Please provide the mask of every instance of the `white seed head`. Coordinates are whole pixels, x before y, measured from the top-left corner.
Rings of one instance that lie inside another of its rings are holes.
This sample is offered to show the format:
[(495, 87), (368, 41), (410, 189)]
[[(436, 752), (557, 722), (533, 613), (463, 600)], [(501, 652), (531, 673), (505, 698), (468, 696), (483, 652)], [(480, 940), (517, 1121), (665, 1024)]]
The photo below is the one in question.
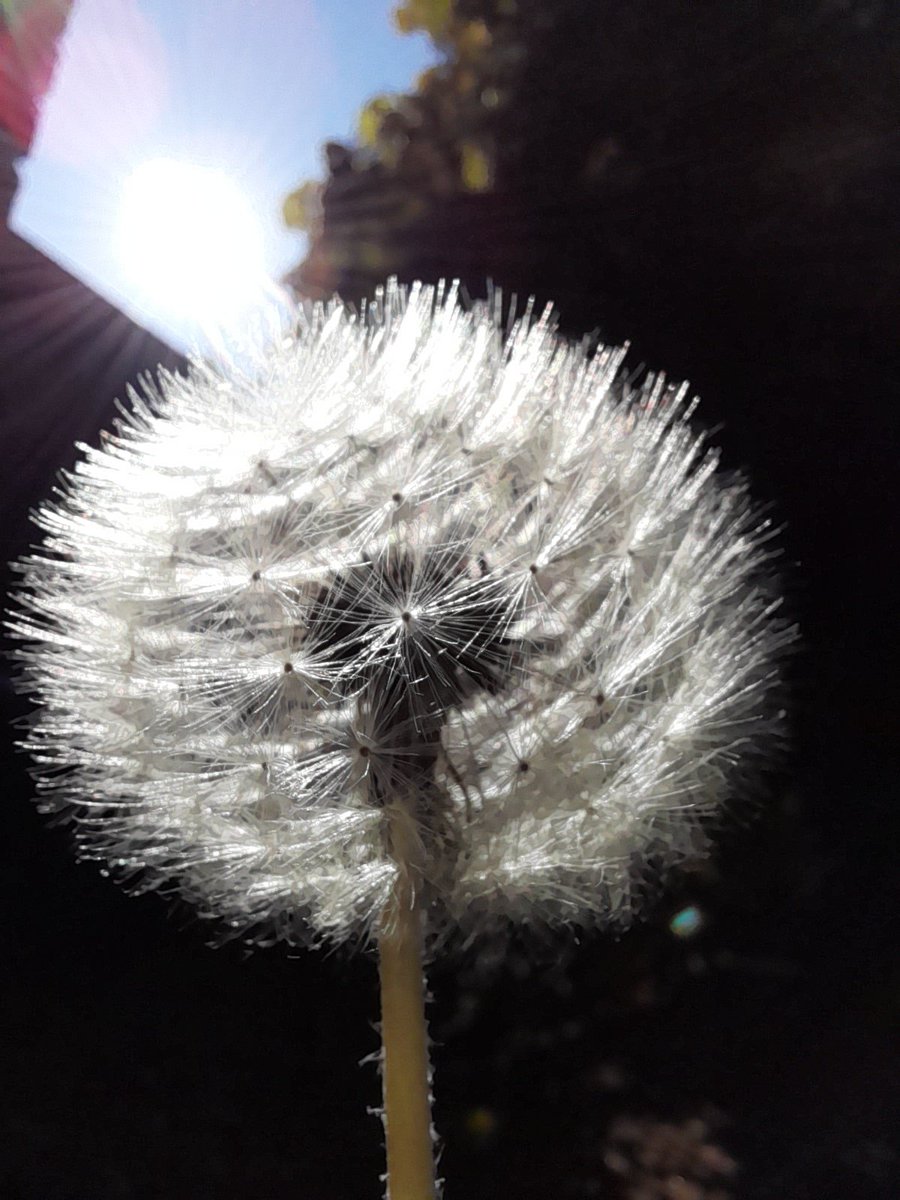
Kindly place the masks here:
[(362, 319), (335, 304), (310, 310), (296, 333), (227, 367), (199, 364), (135, 396), (116, 433), (85, 453), (59, 497), (37, 513), (45, 548), (21, 563), (20, 615), (11, 622), (38, 709), (27, 744), (37, 764), (44, 806), (72, 817), (82, 848), (135, 887), (170, 887), (250, 941), (365, 939), (386, 906), (398, 868), (391, 853), (388, 810), (405, 812), (417, 848), (416, 872), (433, 936), (507, 919), (627, 924), (653, 876), (706, 854), (710, 819), (739, 791), (780, 731), (777, 660), (793, 633), (780, 618), (767, 569), (769, 534), (738, 479), (718, 477), (715, 457), (691, 426), (684, 392), (658, 380), (633, 393), (616, 379), (624, 351), (603, 349), (591, 355), (558, 339), (549, 317), (518, 322), (505, 336), (493, 310), (459, 305), (454, 290), (389, 287)]

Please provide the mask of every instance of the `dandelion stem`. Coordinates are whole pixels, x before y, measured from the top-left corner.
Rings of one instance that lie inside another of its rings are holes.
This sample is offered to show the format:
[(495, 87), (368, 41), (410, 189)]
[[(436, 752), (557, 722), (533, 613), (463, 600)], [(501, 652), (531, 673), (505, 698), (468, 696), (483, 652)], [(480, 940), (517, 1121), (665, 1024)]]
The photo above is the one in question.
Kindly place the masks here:
[(392, 895), (383, 915), (379, 941), (383, 1059), (382, 1069), (384, 1114), (387, 1154), (387, 1200), (435, 1200), (436, 1194), (431, 1125), (428, 1043), (424, 1006), (425, 994), (422, 953), (422, 916), (410, 867), (411, 840), (406, 820), (398, 808), (391, 811), (392, 851), (400, 869)]

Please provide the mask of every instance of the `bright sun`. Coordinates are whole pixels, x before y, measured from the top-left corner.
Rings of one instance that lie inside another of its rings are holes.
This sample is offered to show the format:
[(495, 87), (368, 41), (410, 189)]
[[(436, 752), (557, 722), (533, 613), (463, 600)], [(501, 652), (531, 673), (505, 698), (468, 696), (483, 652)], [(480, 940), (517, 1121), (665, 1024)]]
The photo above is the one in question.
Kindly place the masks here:
[(164, 158), (144, 162), (129, 175), (123, 187), (117, 233), (119, 258), (132, 279), (141, 302), (207, 326), (223, 325), (256, 304), (265, 288), (266, 274), (262, 228), (246, 196), (224, 171)]

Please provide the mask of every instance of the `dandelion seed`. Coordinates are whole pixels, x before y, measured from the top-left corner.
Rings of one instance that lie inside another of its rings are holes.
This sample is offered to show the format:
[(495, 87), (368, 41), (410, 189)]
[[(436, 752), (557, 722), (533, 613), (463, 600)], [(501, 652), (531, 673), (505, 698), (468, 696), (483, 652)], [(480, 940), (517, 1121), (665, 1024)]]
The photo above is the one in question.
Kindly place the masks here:
[[(736, 479), (719, 480), (715, 455), (692, 428), (685, 390), (658, 380), (631, 394), (616, 382), (623, 351), (601, 350), (592, 357), (556, 338), (549, 315), (521, 321), (506, 338), (486, 308), (462, 309), (453, 290), (389, 286), (361, 320), (334, 305), (312, 310), (296, 335), (227, 370), (197, 362), (186, 379), (169, 375), (133, 403), (116, 436), (86, 450), (62, 497), (38, 511), (45, 547), (20, 563), (24, 581), (11, 625), (38, 709), (27, 743), (39, 770), (42, 805), (71, 817), (83, 850), (139, 889), (176, 885), (201, 912), (249, 940), (297, 943), (367, 938), (381, 942), (386, 1028), (408, 1036), (392, 987), (415, 977), (419, 941), (510, 920), (627, 925), (643, 901), (648, 877), (707, 854), (709, 826), (780, 735), (778, 658), (792, 637), (768, 578), (771, 532)], [(432, 1170), (420, 1147), (429, 1123), (427, 1100), (410, 1118), (419, 1130), (419, 1182)], [(427, 1072), (423, 1025), (409, 1054)]]

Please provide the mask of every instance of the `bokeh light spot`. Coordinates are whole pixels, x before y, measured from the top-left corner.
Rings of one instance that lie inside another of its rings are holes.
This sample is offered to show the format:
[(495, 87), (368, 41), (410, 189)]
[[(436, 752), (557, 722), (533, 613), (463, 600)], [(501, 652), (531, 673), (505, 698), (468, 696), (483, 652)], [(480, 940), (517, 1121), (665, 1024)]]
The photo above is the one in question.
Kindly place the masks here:
[(670, 930), (677, 938), (686, 939), (695, 936), (703, 926), (703, 917), (699, 908), (695, 905), (688, 905), (673, 915), (669, 923)]

